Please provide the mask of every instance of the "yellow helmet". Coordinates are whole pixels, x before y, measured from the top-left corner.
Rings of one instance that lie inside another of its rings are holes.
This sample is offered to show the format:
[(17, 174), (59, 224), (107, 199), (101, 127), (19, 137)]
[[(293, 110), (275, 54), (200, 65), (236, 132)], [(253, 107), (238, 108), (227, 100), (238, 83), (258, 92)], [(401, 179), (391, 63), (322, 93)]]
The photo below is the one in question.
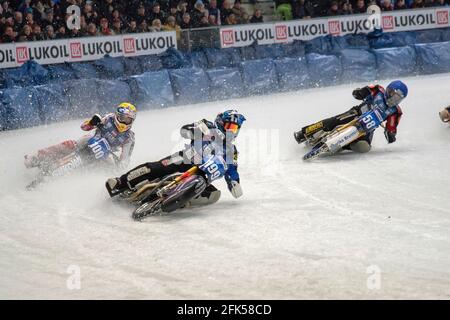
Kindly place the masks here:
[(136, 107), (132, 104), (127, 102), (124, 102), (119, 104), (115, 113), (115, 124), (119, 132), (121, 133), (125, 132), (130, 129), (136, 117), (137, 111)]

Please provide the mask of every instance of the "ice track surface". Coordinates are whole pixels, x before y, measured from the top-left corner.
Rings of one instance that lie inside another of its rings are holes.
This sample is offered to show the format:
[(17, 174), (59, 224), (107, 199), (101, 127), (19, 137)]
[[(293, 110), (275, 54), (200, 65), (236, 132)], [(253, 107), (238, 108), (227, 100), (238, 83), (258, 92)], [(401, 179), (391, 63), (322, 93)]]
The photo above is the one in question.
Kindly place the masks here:
[[(35, 174), (23, 167), (23, 155), (68, 138), (78, 138), (81, 134), (78, 120), (0, 134), (0, 298), (47, 298), (78, 299), (82, 298), (203, 299), (394, 298), (450, 298), (450, 223), (449, 192), (450, 127), (440, 122), (437, 112), (450, 103), (449, 74), (405, 79), (411, 92), (403, 104), (404, 115), (395, 144), (387, 145), (381, 129), (377, 129), (371, 153), (361, 155), (346, 152), (334, 157), (306, 163), (301, 160), (306, 150), (294, 141), (292, 133), (301, 126), (343, 111), (357, 103), (350, 92), (357, 84), (150, 111), (139, 113), (135, 125), (137, 142), (131, 166), (159, 159), (180, 147), (179, 126), (202, 118), (213, 119), (216, 113), (230, 107), (238, 108), (248, 119), (237, 142), (240, 153), (240, 172), (244, 196), (237, 201), (228, 193), (224, 181), (216, 184), (222, 191), (222, 198), (213, 206), (183, 211), (167, 216), (151, 218), (141, 223), (131, 221), (129, 208), (111, 203), (103, 186), (109, 172), (82, 172), (54, 180), (32, 192), (24, 190)], [(69, 266), (78, 266), (81, 271), (81, 290), (67, 289)]]

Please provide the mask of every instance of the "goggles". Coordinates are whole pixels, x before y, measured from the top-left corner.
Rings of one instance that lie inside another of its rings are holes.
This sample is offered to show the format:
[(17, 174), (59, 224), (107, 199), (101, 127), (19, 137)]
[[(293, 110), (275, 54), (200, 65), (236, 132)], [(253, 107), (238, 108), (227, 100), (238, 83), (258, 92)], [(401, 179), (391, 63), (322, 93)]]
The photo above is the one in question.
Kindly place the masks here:
[(132, 124), (134, 120), (130, 115), (124, 114), (118, 114), (117, 117), (117, 121), (124, 124), (128, 125)]
[(240, 128), (240, 126), (238, 124), (230, 122), (225, 122), (223, 126), (226, 131), (230, 131), (234, 133), (235, 134), (237, 134)]
[(392, 107), (398, 105), (404, 98), (404, 97), (403, 93), (399, 90), (390, 90), (388, 89), (387, 93), (387, 97), (386, 102), (389, 107)]

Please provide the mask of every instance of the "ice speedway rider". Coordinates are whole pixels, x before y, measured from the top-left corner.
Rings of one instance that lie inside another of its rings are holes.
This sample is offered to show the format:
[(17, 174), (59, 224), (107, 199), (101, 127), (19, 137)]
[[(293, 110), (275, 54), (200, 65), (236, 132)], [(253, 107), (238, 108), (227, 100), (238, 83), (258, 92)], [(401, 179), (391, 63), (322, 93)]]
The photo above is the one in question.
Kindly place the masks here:
[[(402, 81), (397, 80), (390, 83), (385, 90), (381, 85), (371, 85), (353, 90), (353, 97), (359, 100), (363, 100), (362, 104), (353, 107), (349, 110), (341, 114), (304, 127), (301, 130), (294, 133), (295, 140), (300, 144), (304, 142), (313, 145), (327, 132), (331, 131), (337, 127), (346, 124), (359, 117), (366, 112), (375, 108), (381, 111), (386, 122), (384, 134), (388, 143), (392, 143), (396, 141), (397, 127), (403, 112), (398, 104), (408, 95), (408, 88)], [(370, 151), (374, 131), (373, 131), (360, 138), (344, 148), (355, 152), (364, 153)]]
[(115, 113), (111, 113), (107, 114), (103, 117), (97, 114), (93, 115), (91, 119), (84, 121), (81, 125), (82, 131), (91, 131), (95, 129), (94, 133), (87, 134), (77, 140), (67, 140), (60, 143), (38, 151), (33, 155), (25, 155), (25, 165), (27, 168), (38, 167), (42, 164), (60, 159), (75, 151), (81, 150), (87, 147), (89, 139), (95, 136), (106, 139), (116, 157), (107, 159), (107, 163), (124, 168), (128, 165), (135, 143), (135, 137), (134, 133), (131, 129), (137, 113), (137, 109), (133, 104), (126, 102), (122, 102), (117, 107)]
[(439, 113), (440, 119), (445, 123), (450, 122), (450, 106), (447, 107), (441, 111)]
[[(214, 122), (203, 119), (197, 122), (182, 126), (180, 133), (182, 137), (187, 139), (191, 142), (185, 145), (184, 149), (158, 161), (145, 163), (138, 166), (119, 177), (107, 179), (106, 187), (111, 197), (115, 196), (127, 190), (135, 190), (138, 185), (178, 172), (181, 173), (185, 172), (197, 164), (199, 165), (204, 164), (210, 154), (221, 156), (227, 165), (223, 173), (221, 173), (225, 179), (229, 190), (235, 198), (239, 198), (243, 193), (240, 183), (237, 161), (238, 152), (234, 144), (234, 140), (238, 135), (243, 122), (247, 119), (235, 110), (228, 110), (218, 114)], [(196, 196), (188, 204), (192, 205), (207, 204), (211, 204), (215, 202), (220, 198), (221, 192), (217, 189), (208, 181), (208, 185), (201, 194)]]

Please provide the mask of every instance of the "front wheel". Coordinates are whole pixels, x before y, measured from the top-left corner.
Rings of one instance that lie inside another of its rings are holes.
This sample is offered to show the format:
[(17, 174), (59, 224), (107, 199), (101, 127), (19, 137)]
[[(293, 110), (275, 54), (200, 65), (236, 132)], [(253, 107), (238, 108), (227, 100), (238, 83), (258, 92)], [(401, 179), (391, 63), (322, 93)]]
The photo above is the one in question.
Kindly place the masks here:
[(137, 208), (136, 208), (132, 214), (132, 218), (137, 221), (141, 221), (144, 218), (148, 216), (153, 215), (161, 214), (162, 210), (161, 209), (161, 205), (164, 199), (160, 198), (157, 199), (151, 202), (147, 202), (142, 204)]

